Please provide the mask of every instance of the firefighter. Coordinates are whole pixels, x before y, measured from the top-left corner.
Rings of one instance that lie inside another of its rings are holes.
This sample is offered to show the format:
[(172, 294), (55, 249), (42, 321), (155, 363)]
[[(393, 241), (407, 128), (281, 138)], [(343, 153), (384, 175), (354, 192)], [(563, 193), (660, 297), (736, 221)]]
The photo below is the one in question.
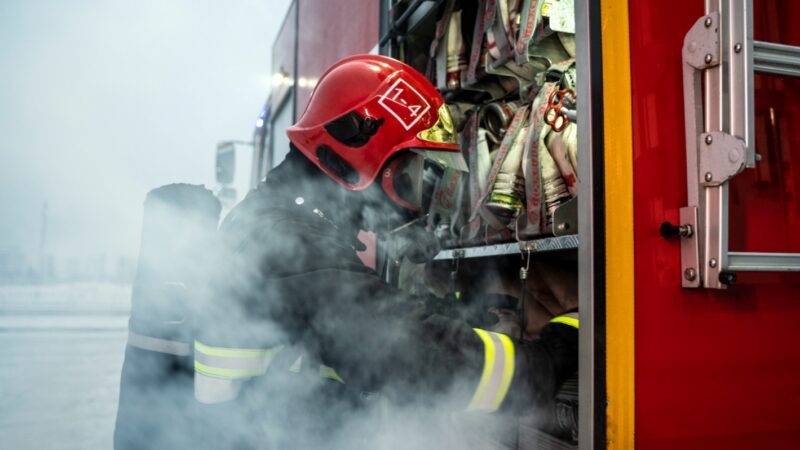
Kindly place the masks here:
[(577, 370), (578, 313), (558, 315), (542, 331), (538, 341), (523, 343), (503, 334), (472, 327), (453, 317), (452, 306), (441, 299), (411, 296), (386, 284), (358, 258), (357, 251), (365, 248), (356, 236), (361, 229), (382, 232), (418, 218), (429, 195), (426, 173), (448, 167), (466, 170), (448, 109), (441, 96), (425, 77), (404, 63), (379, 55), (354, 55), (334, 64), (319, 80), (304, 114), (287, 132), (292, 145), (287, 156), (225, 219), (219, 230), (225, 250), (195, 335), (195, 395), (204, 410), (210, 448), (306, 448), (323, 443), (328, 447), (354, 448), (358, 445), (350, 418), (370, 419), (371, 415), (358, 415), (378, 393), (399, 405), (448, 403), (453, 408), (482, 413), (526, 410), (554, 396), (559, 385)]

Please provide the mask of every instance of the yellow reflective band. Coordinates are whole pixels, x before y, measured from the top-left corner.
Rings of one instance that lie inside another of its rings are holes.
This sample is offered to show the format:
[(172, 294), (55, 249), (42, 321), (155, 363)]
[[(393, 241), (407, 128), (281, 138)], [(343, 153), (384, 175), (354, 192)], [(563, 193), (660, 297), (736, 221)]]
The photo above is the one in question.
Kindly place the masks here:
[(576, 318), (565, 316), (559, 316), (552, 319), (549, 323), (559, 323), (574, 327), (574, 328), (579, 329), (579, 320)]
[(499, 333), (493, 333), (500, 338), (506, 355), (505, 362), (503, 369), (503, 374), (500, 388), (495, 398), (494, 409), (492, 410), (497, 410), (506, 396), (512, 380), (515, 368), (514, 351), (514, 345), (510, 338), (507, 335)]
[(237, 379), (257, 376), (265, 373), (275, 355), (282, 350), (284, 346), (279, 346), (267, 349), (251, 349), (216, 347), (212, 347), (195, 340), (194, 364), (196, 373), (224, 379)]
[(343, 380), (333, 368), (326, 366), (320, 365), (319, 369), (319, 373), (322, 377), (336, 381), (340, 383), (345, 384), (344, 380)]
[(489, 381), (492, 377), (492, 373), (494, 368), (495, 351), (494, 344), (486, 331), (479, 329), (474, 329), (483, 342), (484, 344), (484, 366), (478, 387), (475, 392), (468, 408), (468, 410), (477, 409), (477, 404), (485, 395)]
[(467, 409), (471, 411), (476, 410), (488, 412), (494, 412), (499, 408), (508, 392), (513, 377), (515, 364), (514, 357), (514, 345), (509, 337), (500, 333), (488, 332), (478, 328), (474, 329), (484, 344), (484, 366), (478, 386)]
[(210, 356), (232, 357), (245, 358), (251, 357), (255, 358), (262, 357), (273, 349), (254, 349), (236, 348), (214, 347), (206, 345), (196, 340), (194, 342), (195, 350)]
[(290, 366), (288, 370), (291, 372), (295, 373), (299, 373), (302, 367), (303, 355), (300, 355), (294, 363)]
[(265, 372), (261, 369), (239, 369), (221, 368), (208, 366), (195, 360), (194, 364), (195, 372), (205, 375), (218, 378), (229, 379), (237, 379), (257, 376)]

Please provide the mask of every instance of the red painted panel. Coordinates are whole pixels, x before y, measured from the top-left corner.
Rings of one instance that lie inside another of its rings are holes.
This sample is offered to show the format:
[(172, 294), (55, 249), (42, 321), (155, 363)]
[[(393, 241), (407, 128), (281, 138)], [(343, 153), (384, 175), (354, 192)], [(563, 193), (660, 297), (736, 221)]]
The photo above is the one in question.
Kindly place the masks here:
[(778, 43), (795, 46), (800, 46), (800, 31), (797, 27), (797, 21), (800, 16), (800, 2), (789, 0), (753, 0), (754, 12), (754, 40)]
[(732, 181), (730, 194), (731, 204), (730, 246), (733, 251), (800, 252), (800, 179), (800, 79), (758, 74), (756, 78), (755, 104), (756, 112), (756, 149), (762, 158), (755, 168), (747, 170)]
[[(678, 209), (686, 204), (684, 136), (681, 67), (681, 49), (684, 34), (703, 12), (703, 1), (630, 1), (634, 172), (636, 336), (636, 441), (639, 449), (707, 449), (796, 448), (800, 439), (800, 427), (795, 404), (800, 395), (800, 307), (800, 274), (740, 274), (740, 281), (727, 291), (683, 290), (680, 286), (680, 252), (677, 242), (666, 242), (658, 235), (658, 226), (663, 220), (678, 221)], [(732, 218), (739, 237), (759, 245), (768, 240), (753, 237), (753, 212), (738, 210)], [(795, 114), (790, 101), (771, 103), (784, 108), (782, 114)], [(732, 201), (742, 203), (742, 190), (736, 187), (731, 194)], [(772, 200), (771, 209), (790, 204)], [(769, 189), (785, 189), (789, 182)], [(739, 222), (745, 213), (748, 221)]]
[(379, 2), (359, 0), (298, 0), (300, 14), (298, 58), (298, 94), (296, 98), (298, 118), (305, 109), (316, 81), (333, 63), (346, 56), (362, 53), (368, 53), (377, 45), (379, 37)]

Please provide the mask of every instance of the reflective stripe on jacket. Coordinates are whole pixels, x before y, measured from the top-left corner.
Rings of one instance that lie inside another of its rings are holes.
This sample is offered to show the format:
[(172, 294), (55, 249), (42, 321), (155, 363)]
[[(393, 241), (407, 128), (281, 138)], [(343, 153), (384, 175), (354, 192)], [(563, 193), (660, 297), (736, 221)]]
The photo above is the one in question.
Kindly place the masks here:
[[(469, 411), (494, 412), (500, 407), (508, 392), (515, 370), (515, 345), (511, 338), (507, 335), (475, 328), (474, 330), (480, 338), (484, 345), (484, 363), (480, 380), (467, 409)], [(579, 317), (578, 312), (570, 312), (551, 319), (550, 324), (563, 324), (579, 330)]]
[(179, 341), (158, 338), (129, 331), (127, 343), (129, 346), (144, 350), (178, 356), (187, 356), (191, 354), (191, 348), (188, 343)]
[(194, 345), (194, 358), (195, 380), (194, 384), (195, 398), (200, 402), (206, 404), (215, 404), (232, 400), (237, 397), (241, 386), (241, 380), (260, 375), (265, 373), (275, 355), (282, 350), (283, 345), (265, 349), (214, 347), (195, 340)]
[(505, 397), (513, 377), (515, 364), (514, 357), (514, 342), (506, 335), (475, 328), (474, 330), (481, 339), (484, 345), (484, 365), (478, 386), (468, 407), (467, 411), (476, 411), (493, 412), (497, 410)]
[[(215, 347), (208, 345), (196, 340), (194, 344), (195, 392), (195, 397), (199, 402), (207, 404), (221, 403), (235, 399), (238, 395), (243, 380), (265, 374), (276, 355), (284, 349), (283, 345), (265, 349), (245, 348)], [(333, 368), (323, 365), (319, 365), (319, 376), (344, 384), (344, 381)], [(301, 354), (288, 369), (289, 372), (299, 373), (301, 369), (303, 358)]]
[(563, 314), (552, 319), (549, 323), (558, 323), (570, 326), (576, 328), (574, 329), (579, 329), (579, 316), (578, 312), (572, 312), (570, 313)]
[(274, 356), (284, 347), (280, 346), (264, 349), (213, 347), (196, 340), (194, 345), (195, 351), (194, 365), (196, 373), (224, 379), (238, 379), (252, 377), (265, 373)]

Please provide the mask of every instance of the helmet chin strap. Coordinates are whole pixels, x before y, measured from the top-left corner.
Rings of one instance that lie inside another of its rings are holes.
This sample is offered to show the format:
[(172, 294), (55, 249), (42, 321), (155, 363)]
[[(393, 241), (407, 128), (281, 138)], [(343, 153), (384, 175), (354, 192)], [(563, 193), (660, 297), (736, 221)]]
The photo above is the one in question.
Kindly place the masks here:
[(398, 243), (395, 247), (399, 249), (398, 257), (402, 256), (406, 258), (414, 264), (422, 264), (431, 260), (438, 254), (441, 249), (441, 244), (435, 234), (429, 231), (425, 228), (424, 223), (429, 214), (425, 214), (410, 221), (391, 230), (386, 233), (385, 238), (391, 241), (393, 240)]
[(399, 232), (413, 225), (423, 221), (428, 218), (429, 214), (424, 214), (405, 223), (387, 232), (387, 235), (391, 235), (395, 233)]

